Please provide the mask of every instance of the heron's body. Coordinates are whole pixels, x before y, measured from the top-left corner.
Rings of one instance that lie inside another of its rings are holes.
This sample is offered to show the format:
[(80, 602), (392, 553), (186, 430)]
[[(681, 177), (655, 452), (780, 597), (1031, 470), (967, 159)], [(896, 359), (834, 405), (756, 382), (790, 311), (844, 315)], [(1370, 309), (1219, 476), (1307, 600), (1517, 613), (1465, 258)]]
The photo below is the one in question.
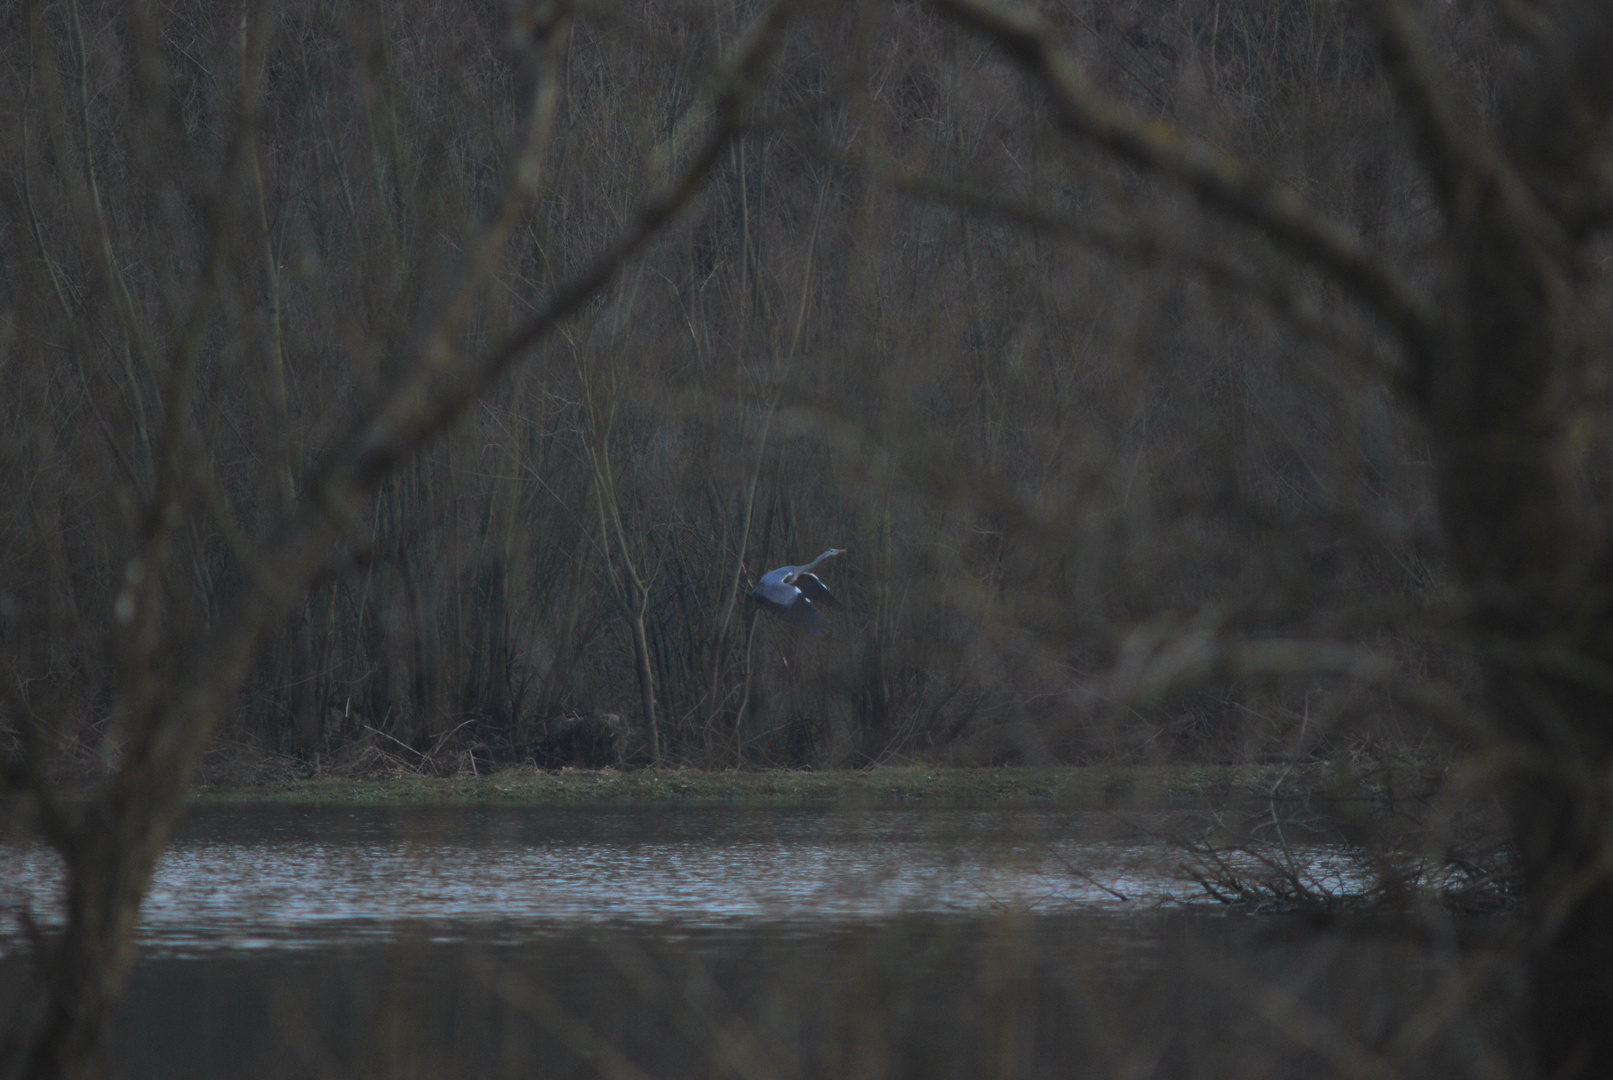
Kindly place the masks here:
[(840, 549), (830, 549), (805, 566), (788, 566), (779, 568), (764, 574), (752, 594), (758, 604), (794, 627), (810, 634), (821, 635), (830, 630), (831, 622), (818, 606), (840, 606), (823, 582), (811, 572), (820, 563), (832, 556), (842, 553)]

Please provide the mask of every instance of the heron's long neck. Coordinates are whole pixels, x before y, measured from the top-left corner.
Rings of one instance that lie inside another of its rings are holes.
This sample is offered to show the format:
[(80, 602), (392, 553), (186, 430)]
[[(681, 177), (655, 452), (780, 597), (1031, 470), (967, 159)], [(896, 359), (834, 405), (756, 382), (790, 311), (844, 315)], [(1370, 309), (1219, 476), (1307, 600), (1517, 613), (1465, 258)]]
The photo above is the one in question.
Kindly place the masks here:
[(791, 578), (792, 583), (801, 576), (810, 572), (819, 564), (833, 555), (839, 553), (834, 549), (830, 549), (819, 556), (810, 563), (799, 568)]

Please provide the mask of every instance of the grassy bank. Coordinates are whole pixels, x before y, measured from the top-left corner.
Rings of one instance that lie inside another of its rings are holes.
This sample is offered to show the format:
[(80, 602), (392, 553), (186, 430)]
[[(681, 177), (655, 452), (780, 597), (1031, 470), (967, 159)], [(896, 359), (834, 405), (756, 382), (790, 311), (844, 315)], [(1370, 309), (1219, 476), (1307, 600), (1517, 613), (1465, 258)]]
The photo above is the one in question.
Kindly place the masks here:
[(415, 776), (373, 780), (311, 779), (243, 787), (200, 789), (194, 797), (204, 803), (254, 802), (351, 805), (495, 803), (529, 805), (631, 805), (796, 804), (1056, 806), (1080, 809), (1209, 806), (1253, 799), (1362, 798), (1376, 800), (1425, 797), (1440, 782), (1442, 771), (1429, 766), (1247, 766), (1157, 765), (1029, 768), (973, 768), (897, 767), (851, 771), (658, 771), (512, 770), (488, 776), (443, 778)]

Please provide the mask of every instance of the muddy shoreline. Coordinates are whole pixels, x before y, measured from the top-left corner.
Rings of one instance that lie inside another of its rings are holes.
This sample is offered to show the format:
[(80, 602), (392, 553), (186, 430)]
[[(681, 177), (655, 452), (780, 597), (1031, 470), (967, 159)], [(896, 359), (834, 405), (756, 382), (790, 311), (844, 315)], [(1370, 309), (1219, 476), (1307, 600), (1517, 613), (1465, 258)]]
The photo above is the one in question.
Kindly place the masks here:
[(507, 803), (529, 805), (891, 804), (908, 805), (1054, 806), (1081, 809), (1208, 807), (1266, 801), (1291, 804), (1309, 801), (1424, 804), (1438, 798), (1450, 778), (1448, 769), (1432, 764), (1360, 765), (1312, 764), (1308, 765), (1185, 765), (968, 768), (911, 766), (839, 771), (759, 770), (541, 770), (517, 768), (481, 776), (440, 777), (411, 775), (376, 778), (307, 778), (232, 785), (198, 785), (192, 800), (201, 803), (256, 802), (351, 805)]

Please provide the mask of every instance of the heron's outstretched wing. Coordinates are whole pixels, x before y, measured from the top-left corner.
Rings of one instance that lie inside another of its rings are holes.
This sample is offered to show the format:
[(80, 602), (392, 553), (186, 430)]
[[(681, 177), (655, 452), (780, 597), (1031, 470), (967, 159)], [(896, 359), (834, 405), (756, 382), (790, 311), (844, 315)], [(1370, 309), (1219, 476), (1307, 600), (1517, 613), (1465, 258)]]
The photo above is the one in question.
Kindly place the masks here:
[(780, 581), (764, 578), (753, 592), (753, 596), (760, 604), (779, 614), (794, 604), (802, 595), (801, 591), (793, 585), (784, 584)]
[(753, 597), (757, 603), (797, 629), (817, 636), (828, 632), (832, 624), (828, 617), (815, 609), (810, 601), (796, 587), (764, 582), (753, 591)]
[(816, 608), (805, 596), (801, 596), (781, 614), (785, 621), (797, 629), (812, 635), (823, 635), (829, 631), (832, 624), (830, 619)]
[(842, 606), (818, 577), (809, 573), (798, 575), (794, 584), (808, 600), (815, 604), (823, 604), (834, 607)]

